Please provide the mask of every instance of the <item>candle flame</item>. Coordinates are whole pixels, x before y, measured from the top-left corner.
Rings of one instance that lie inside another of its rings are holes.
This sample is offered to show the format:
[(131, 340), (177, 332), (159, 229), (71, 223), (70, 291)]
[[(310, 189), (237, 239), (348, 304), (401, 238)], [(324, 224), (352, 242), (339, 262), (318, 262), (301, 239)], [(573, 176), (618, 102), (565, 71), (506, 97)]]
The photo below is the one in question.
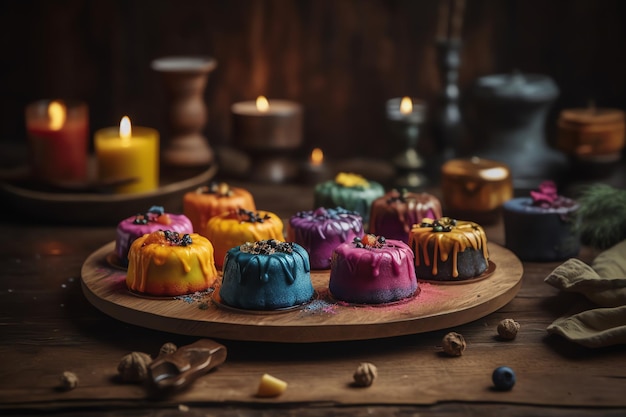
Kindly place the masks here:
[(479, 176), (486, 180), (502, 180), (508, 178), (508, 172), (506, 168), (500, 167), (492, 167), (494, 168), (483, 169), (479, 171)]
[(314, 148), (311, 154), (310, 160), (312, 165), (317, 166), (321, 165), (323, 162), (324, 157), (323, 152), (320, 148)]
[(259, 96), (256, 101), (256, 106), (258, 111), (263, 112), (267, 112), (269, 109), (269, 103), (266, 97), (262, 96)]
[(132, 135), (132, 134), (131, 122), (128, 116), (124, 116), (121, 120), (120, 124), (120, 128), (119, 130), (121, 139), (125, 142), (125, 143), (129, 141)]
[(48, 107), (49, 125), (50, 129), (57, 131), (61, 129), (65, 123), (66, 119), (66, 110), (65, 106), (61, 103), (57, 101), (52, 101)]
[(413, 109), (413, 107), (412, 100), (408, 97), (403, 97), (401, 101), (400, 108), (401, 113), (406, 115), (412, 113)]

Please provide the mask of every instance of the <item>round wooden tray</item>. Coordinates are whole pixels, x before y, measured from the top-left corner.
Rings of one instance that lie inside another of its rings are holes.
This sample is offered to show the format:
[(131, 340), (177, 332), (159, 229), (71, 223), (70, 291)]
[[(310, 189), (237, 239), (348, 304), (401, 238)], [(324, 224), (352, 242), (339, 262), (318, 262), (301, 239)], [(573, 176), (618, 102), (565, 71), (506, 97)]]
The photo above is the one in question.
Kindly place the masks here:
[(301, 343), (372, 339), (412, 334), (448, 328), (473, 321), (497, 310), (514, 298), (521, 286), (523, 267), (519, 259), (510, 251), (496, 244), (489, 244), (490, 256), (495, 267), (492, 274), (481, 280), (455, 285), (441, 285), (430, 283), (420, 283), (421, 292), (415, 297), (403, 302), (382, 306), (354, 306), (332, 300), (327, 291), (329, 271), (313, 271), (311, 275), (317, 298), (305, 305), (279, 312), (241, 311), (221, 306), (211, 292), (164, 299), (138, 296), (128, 291), (125, 282), (126, 272), (109, 265), (106, 258), (114, 249), (115, 242), (111, 242), (90, 255), (84, 263), (81, 271), (83, 292), (88, 300), (98, 309), (114, 318), (135, 325), (179, 334), (235, 340)]
[(135, 213), (145, 212), (150, 206), (157, 205), (164, 206), (168, 212), (182, 205), (182, 198), (185, 193), (207, 183), (216, 175), (218, 168), (216, 164), (203, 169), (189, 170), (162, 173), (160, 180), (161, 186), (154, 191), (131, 194), (120, 194), (53, 192), (40, 189), (19, 183), (0, 183), (0, 194), (3, 194), (3, 200), (19, 214), (25, 216), (30, 216), (38, 221), (46, 221), (61, 222), (65, 224), (116, 224), (121, 220)]

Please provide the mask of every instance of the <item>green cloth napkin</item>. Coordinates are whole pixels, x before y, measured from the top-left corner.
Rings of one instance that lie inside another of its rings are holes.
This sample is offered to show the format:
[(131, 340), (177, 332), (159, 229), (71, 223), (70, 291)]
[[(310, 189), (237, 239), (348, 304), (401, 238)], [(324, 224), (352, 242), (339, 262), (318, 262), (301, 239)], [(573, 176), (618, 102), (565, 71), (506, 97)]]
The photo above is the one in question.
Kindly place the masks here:
[(590, 266), (577, 259), (569, 259), (555, 269), (549, 276), (545, 278), (545, 282), (564, 291), (581, 293), (599, 307), (570, 316), (562, 317), (554, 321), (547, 329), (549, 333), (558, 334), (572, 341), (587, 347), (600, 347), (618, 344), (626, 344), (626, 239), (601, 253), (595, 258)]

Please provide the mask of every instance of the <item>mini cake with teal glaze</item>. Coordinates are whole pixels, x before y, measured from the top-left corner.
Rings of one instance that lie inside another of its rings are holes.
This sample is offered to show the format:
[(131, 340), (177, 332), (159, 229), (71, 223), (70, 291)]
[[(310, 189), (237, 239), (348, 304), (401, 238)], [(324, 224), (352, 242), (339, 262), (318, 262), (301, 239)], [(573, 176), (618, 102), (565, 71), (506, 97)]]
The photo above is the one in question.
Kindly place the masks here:
[(537, 190), (530, 191), (530, 197), (519, 197), (511, 199), (503, 204), (503, 215), (505, 231), (505, 246), (516, 254), (522, 261), (558, 261), (577, 256), (580, 249), (580, 237), (575, 231), (576, 212), (580, 205), (574, 200), (558, 194), (556, 184), (551, 181), (543, 181)]
[(227, 253), (223, 269), (222, 282), (219, 291), (219, 296), (223, 304), (240, 309), (253, 310), (274, 310), (287, 308), (306, 303), (313, 297), (314, 291), (310, 276), (310, 265), (308, 252), (301, 246), (292, 242), (283, 242), (273, 239), (249, 242), (230, 249)]
[(308, 251), (312, 270), (329, 269), (332, 254), (335, 247), (342, 243), (352, 241), (355, 237), (363, 235), (363, 227), (361, 214), (340, 207), (334, 208), (326, 208), (320, 207), (313, 211), (300, 211), (290, 218), (287, 229), (287, 241), (294, 242), (304, 247)]
[(342, 172), (337, 175), (334, 180), (330, 180), (316, 185), (314, 192), (314, 207), (342, 207), (346, 209), (358, 212), (363, 217), (363, 222), (366, 226), (369, 221), (370, 209), (372, 202), (376, 199), (384, 195), (384, 189), (381, 184), (373, 181), (369, 181), (360, 175)]

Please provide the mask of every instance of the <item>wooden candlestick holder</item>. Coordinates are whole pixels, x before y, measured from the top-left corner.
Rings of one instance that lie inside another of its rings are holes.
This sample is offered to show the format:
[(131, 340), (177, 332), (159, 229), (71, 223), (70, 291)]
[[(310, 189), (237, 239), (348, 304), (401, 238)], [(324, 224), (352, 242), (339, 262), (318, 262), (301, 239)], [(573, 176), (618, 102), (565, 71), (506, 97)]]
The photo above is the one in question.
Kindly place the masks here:
[(163, 57), (153, 61), (151, 67), (162, 74), (169, 102), (169, 122), (170, 134), (164, 137), (161, 159), (164, 165), (190, 168), (210, 165), (214, 159), (214, 153), (202, 131), (208, 122), (208, 111), (203, 96), (208, 78), (208, 74), (216, 68), (218, 62), (210, 57)]

